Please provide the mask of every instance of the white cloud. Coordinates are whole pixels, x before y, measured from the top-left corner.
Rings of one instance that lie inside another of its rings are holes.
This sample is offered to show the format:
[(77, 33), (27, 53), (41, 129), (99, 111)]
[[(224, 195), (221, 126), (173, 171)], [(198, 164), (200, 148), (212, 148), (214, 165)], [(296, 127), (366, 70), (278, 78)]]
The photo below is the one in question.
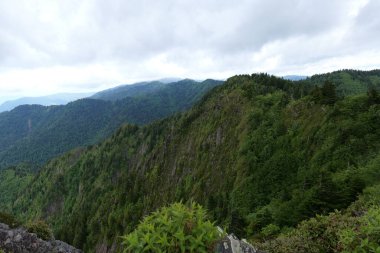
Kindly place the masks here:
[(380, 0), (246, 0), (239, 1), (217, 0), (192, 1), (188, 0), (128, 0), (85, 0), (81, 1), (63, 0), (2, 0), (0, 5), (0, 96), (41, 95), (63, 91), (80, 91), (100, 89), (121, 83), (172, 76), (196, 78), (226, 78), (232, 74), (263, 71), (275, 74), (310, 74), (344, 68), (379, 68), (380, 19), (378, 14), (380, 10)]

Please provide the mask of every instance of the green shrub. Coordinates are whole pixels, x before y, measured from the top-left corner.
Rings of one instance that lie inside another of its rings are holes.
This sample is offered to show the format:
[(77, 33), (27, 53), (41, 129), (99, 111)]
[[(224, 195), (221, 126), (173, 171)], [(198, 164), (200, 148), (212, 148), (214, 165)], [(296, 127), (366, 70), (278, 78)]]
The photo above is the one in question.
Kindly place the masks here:
[(124, 253), (135, 252), (169, 252), (173, 253), (180, 252), (212, 252), (215, 243), (221, 236), (217, 229), (212, 222), (208, 221), (206, 217), (206, 211), (200, 205), (193, 203), (188, 207), (180, 203), (176, 203), (165, 207), (145, 218), (133, 232), (123, 237), (123, 243), (125, 246)]
[[(269, 252), (275, 252), (279, 253), (294, 252), (314, 253), (321, 252), (341, 252), (348, 253), (352, 252), (357, 253), (367, 252), (380, 253), (380, 206), (376, 205), (371, 207), (359, 216), (353, 212), (342, 213), (337, 211), (328, 215), (322, 216), (318, 215), (314, 218), (301, 222), (296, 228), (289, 232), (280, 234), (278, 237), (272, 240), (267, 240), (259, 246), (263, 249)], [(268, 233), (276, 228), (267, 227)]]
[(263, 228), (262, 227), (261, 233), (263, 236), (268, 238), (273, 237), (279, 233), (280, 232), (280, 228), (276, 225), (274, 224), (270, 224), (268, 225)]
[(29, 223), (26, 225), (27, 231), (31, 233), (35, 233), (38, 237), (44, 240), (48, 240), (52, 239), (53, 235), (51, 230), (48, 224), (41, 220), (37, 220), (39, 221), (34, 221)]
[(344, 252), (353, 252), (357, 253), (364, 252), (371, 252), (380, 253), (380, 206), (373, 206), (368, 210), (364, 216), (359, 218), (360, 226), (355, 229), (346, 230), (340, 231), (341, 244)]
[(260, 247), (264, 250), (268, 252), (284, 253), (291, 252), (307, 253), (330, 252), (340, 252), (342, 247), (340, 240), (340, 231), (351, 229), (359, 225), (359, 224), (356, 218), (344, 215), (340, 212), (336, 211), (337, 212), (331, 213), (327, 216), (322, 216), (318, 215), (314, 218), (302, 222), (294, 229), (286, 233), (279, 235), (276, 239), (267, 241)]
[(13, 215), (6, 213), (0, 212), (0, 223), (2, 223), (6, 224), (10, 227), (13, 228), (17, 227), (21, 224)]

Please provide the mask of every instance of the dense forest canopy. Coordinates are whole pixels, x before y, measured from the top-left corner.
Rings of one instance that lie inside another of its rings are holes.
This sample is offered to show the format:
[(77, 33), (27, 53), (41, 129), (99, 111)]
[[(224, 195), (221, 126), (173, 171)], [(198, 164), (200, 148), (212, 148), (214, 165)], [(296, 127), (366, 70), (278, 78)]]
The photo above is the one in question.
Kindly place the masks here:
[[(99, 248), (111, 250), (120, 249), (120, 236), (130, 233), (137, 227), (141, 219), (162, 206), (181, 201), (195, 201), (207, 208), (210, 218), (228, 231), (260, 243), (262, 247), (280, 252), (285, 248), (284, 242), (294, 245), (297, 240), (314, 240), (308, 227), (319, 226), (326, 230), (329, 219), (348, 220), (355, 222), (365, 222), (365, 218), (353, 217), (351, 213), (327, 216), (335, 210), (360, 210), (358, 217), (371, 210), (365, 196), (358, 202), (358, 196), (365, 192), (374, 192), (380, 180), (380, 100), (377, 91), (371, 87), (362, 92), (354, 91), (356, 95), (346, 96), (341, 92), (343, 86), (325, 78), (316, 86), (310, 84), (314, 77), (305, 81), (293, 82), (265, 74), (234, 76), (208, 93), (190, 110), (144, 126), (127, 124), (117, 130), (110, 138), (99, 144), (73, 150), (49, 162), (31, 179), (7, 172), (6, 177), (24, 180), (20, 191), (1, 202), (0, 207), (12, 211), (23, 220), (44, 218), (51, 224), (57, 237), (89, 252), (94, 252)], [(319, 220), (301, 223), (317, 214), (325, 216)], [(286, 233), (299, 224), (304, 224), (292, 234)], [(279, 233), (284, 233), (281, 239), (275, 239)], [(359, 241), (344, 247), (354, 247)], [(338, 252), (340, 246), (335, 245)]]

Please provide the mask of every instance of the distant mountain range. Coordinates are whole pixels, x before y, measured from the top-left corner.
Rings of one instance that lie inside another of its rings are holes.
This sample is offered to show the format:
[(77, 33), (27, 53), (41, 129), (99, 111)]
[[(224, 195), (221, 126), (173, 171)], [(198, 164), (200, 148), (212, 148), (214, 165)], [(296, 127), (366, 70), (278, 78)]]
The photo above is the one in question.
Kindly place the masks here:
[(150, 94), (159, 90), (167, 86), (170, 83), (166, 83), (158, 81), (153, 81), (149, 82), (142, 82), (136, 83), (132, 85), (128, 84), (122, 85), (102, 91), (94, 94), (90, 98), (96, 99), (100, 99), (110, 101), (114, 101), (128, 97), (133, 97), (144, 96)]
[(24, 162), (35, 164), (41, 164), (54, 157), (76, 147), (94, 144), (103, 139), (125, 123), (138, 124), (145, 124), (160, 119), (189, 108), (203, 96), (208, 91), (223, 82), (212, 80), (200, 82), (187, 79), (178, 82), (164, 83), (156, 81), (116, 87), (96, 94), (92, 97), (78, 100), (64, 105), (45, 106), (39, 105), (21, 105), (10, 111), (0, 113), (0, 168)]
[(308, 76), (300, 75), (287, 75), (282, 77), (285, 78), (283, 79), (294, 81), (304, 80), (304, 79), (308, 78)]
[[(88, 97), (95, 98), (100, 98), (104, 100), (115, 100), (126, 97), (132, 97), (137, 96), (142, 94), (146, 94), (153, 91), (159, 87), (153, 87), (156, 83), (159, 86), (163, 86), (167, 84), (179, 81), (183, 79), (179, 78), (172, 77), (170, 78), (164, 78), (154, 81), (149, 81), (131, 84), (120, 85), (116, 87), (103, 91), (96, 93), (92, 92), (82, 93), (59, 93), (45, 96), (29, 97), (24, 97), (8, 100), (4, 98), (1, 100), (5, 102), (0, 103), (0, 113), (5, 111), (9, 111), (15, 108), (20, 105), (41, 105), (45, 106), (56, 105), (64, 105), (68, 103), (79, 99)], [(143, 87), (136, 87), (138, 86), (148, 86), (146, 91)], [(107, 96), (114, 98), (112, 99), (108, 99)], [(122, 92), (122, 94), (118, 93)]]
[(35, 104), (47, 106), (52, 105), (63, 105), (81, 98), (87, 97), (92, 95), (94, 93), (57, 93), (59, 94), (47, 95), (49, 96), (31, 97), (24, 97), (16, 99), (3, 102), (0, 106), (0, 112), (7, 111), (11, 110), (20, 105), (30, 104)]
[(203, 81), (198, 81), (190, 79), (169, 78), (166, 78), (153, 81), (140, 82), (133, 84), (126, 84), (117, 86), (113, 88), (107, 89), (96, 93), (89, 98), (100, 99), (110, 101), (114, 101), (128, 97), (138, 97), (145, 96), (163, 89), (174, 83), (181, 82), (185, 83), (190, 81), (201, 82)]

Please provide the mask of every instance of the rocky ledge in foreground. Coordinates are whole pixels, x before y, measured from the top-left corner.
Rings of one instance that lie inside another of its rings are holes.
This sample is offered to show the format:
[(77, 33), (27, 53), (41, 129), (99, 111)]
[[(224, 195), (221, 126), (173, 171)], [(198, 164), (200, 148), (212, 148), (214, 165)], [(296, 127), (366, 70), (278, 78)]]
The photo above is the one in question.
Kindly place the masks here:
[(57, 240), (45, 241), (37, 237), (37, 235), (32, 233), (27, 232), (25, 229), (21, 228), (10, 229), (8, 225), (0, 223), (0, 248), (7, 253), (9, 252), (14, 253), (78, 253), (83, 253), (82, 251), (75, 248), (61, 241)]

